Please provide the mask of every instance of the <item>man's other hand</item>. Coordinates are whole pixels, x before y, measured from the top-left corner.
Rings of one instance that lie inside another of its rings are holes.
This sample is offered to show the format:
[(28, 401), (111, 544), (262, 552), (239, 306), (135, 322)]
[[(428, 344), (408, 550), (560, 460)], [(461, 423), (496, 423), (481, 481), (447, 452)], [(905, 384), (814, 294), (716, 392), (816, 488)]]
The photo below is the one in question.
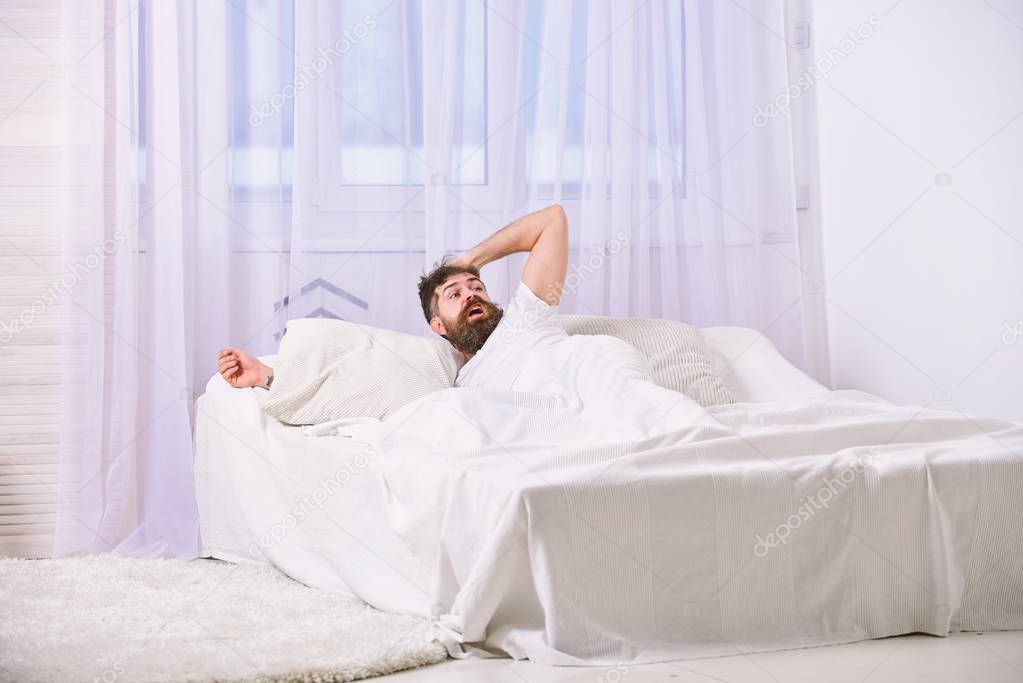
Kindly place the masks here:
[(219, 350), (217, 360), (219, 374), (232, 386), (237, 388), (256, 387), (268, 388), (267, 380), (273, 373), (272, 369), (260, 361), (253, 355), (241, 349), (229, 347)]

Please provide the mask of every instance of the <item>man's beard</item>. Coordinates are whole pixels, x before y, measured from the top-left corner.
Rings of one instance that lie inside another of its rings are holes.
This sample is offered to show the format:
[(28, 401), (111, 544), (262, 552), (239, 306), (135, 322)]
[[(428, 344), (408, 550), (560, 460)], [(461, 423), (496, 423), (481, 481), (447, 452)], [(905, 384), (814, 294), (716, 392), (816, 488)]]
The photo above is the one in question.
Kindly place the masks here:
[[(447, 334), (443, 335), (455, 349), (469, 355), (473, 355), (479, 351), (497, 326), (503, 316), (503, 310), (497, 305), (487, 301), (478, 299), (464, 306), (454, 326), (445, 324)], [(484, 314), (477, 318), (470, 320), (468, 312), (478, 305), (484, 309)]]

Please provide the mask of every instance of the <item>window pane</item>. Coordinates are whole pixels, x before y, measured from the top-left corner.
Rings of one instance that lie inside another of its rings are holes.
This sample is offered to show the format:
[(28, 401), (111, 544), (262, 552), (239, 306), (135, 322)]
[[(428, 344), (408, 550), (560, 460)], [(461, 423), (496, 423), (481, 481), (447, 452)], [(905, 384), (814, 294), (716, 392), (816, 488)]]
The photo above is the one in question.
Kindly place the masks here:
[(294, 5), (292, 0), (245, 0), (229, 3), (229, 28), (232, 132), (231, 165), (232, 186), (241, 192), (237, 198), (271, 197), (290, 188), (292, 165), (291, 161), (294, 130)]
[[(341, 181), (347, 185), (419, 185), (424, 183), (422, 60), (422, 3), (415, 0), (356, 0), (341, 4), (334, 35), (353, 35), (352, 47), (341, 59), (337, 82), (332, 85), (340, 99), (337, 109), (341, 134)], [(465, 3), (465, 13), (458, 42), (463, 45), (459, 67), (462, 73), (449, 75), (463, 84), (456, 120), (452, 154), (454, 184), (482, 184), (486, 182), (486, 116), (486, 59), (485, 8), (482, 2)], [(372, 24), (370, 33), (361, 37), (357, 27)]]
[(340, 131), (342, 183), (358, 185), (406, 185), (422, 182), (421, 162), (417, 158), (423, 156), (421, 69), (421, 3), (398, 1), (385, 8), (382, 2), (361, 0), (340, 5), (340, 26), (335, 26), (334, 34), (362, 23), (369, 16), (376, 25), (371, 34), (356, 42), (340, 61), (338, 83), (331, 85), (341, 96), (338, 111)]
[[(590, 12), (600, 10), (601, 6), (587, 2), (572, 2), (569, 12), (552, 11), (552, 6), (544, 0), (528, 0), (525, 33), (531, 37), (523, 42), (525, 71), (524, 92), (532, 94), (544, 87), (544, 93), (529, 101), (526, 108), (526, 184), (539, 197), (551, 197), (557, 182), (561, 181), (562, 199), (579, 199), (589, 183), (609, 182), (609, 178), (583, 178), (584, 153), (605, 147), (595, 144), (588, 151), (583, 143), (586, 112), (601, 115), (601, 108), (610, 103), (601, 103), (586, 94), (588, 74), (602, 78), (610, 72), (613, 55), (606, 40), (591, 44), (594, 39), (589, 33)], [(646, 41), (646, 79), (651, 85), (648, 92), (646, 133), (648, 152), (648, 172), (653, 196), (663, 191), (659, 185), (678, 181), (684, 176), (682, 142), (684, 138), (682, 96), (684, 37), (683, 12), (681, 2), (669, 2), (666, 10), (668, 26), (654, 25), (651, 14), (638, 11), (632, 21), (647, 23), (641, 27), (643, 36), (658, 30), (668, 51), (655, 57), (664, 60), (668, 83), (655, 83), (653, 68), (653, 41)], [(565, 91), (567, 113), (563, 122), (559, 119), (561, 100), (557, 93), (560, 83), (547, 81), (553, 76), (544, 70), (544, 61), (550, 66), (551, 57), (536, 44), (545, 36), (567, 35), (570, 41), (566, 62), (572, 66), (567, 75), (569, 84)], [(654, 116), (658, 104), (656, 96), (663, 96), (668, 106), (667, 131), (658, 131)], [(559, 139), (564, 140), (560, 172), (558, 167)], [(609, 157), (606, 168), (611, 169), (615, 161)], [(636, 30), (631, 24), (626, 30)]]
[[(570, 85), (567, 89), (567, 114), (563, 124), (559, 117), (560, 103), (558, 96), (534, 97), (527, 103), (526, 112), (526, 185), (535, 187), (540, 196), (549, 196), (556, 181), (562, 180), (563, 199), (579, 198), (583, 167), (583, 152), (584, 112), (589, 103), (581, 86), (586, 86), (586, 73), (588, 2), (572, 3), (570, 13), (553, 12), (540, 0), (531, 0), (527, 5), (527, 20), (526, 33), (533, 38), (524, 41), (526, 82), (523, 91), (530, 94), (536, 93), (542, 86), (557, 92), (558, 82), (546, 82), (550, 75), (540, 73), (544, 56), (537, 44), (545, 33), (554, 36), (566, 35), (562, 21), (570, 22), (568, 29), (570, 47), (567, 63), (572, 65)], [(559, 179), (557, 163), (561, 125), (565, 127), (563, 134), (562, 166)], [(545, 18), (553, 24), (545, 26)]]

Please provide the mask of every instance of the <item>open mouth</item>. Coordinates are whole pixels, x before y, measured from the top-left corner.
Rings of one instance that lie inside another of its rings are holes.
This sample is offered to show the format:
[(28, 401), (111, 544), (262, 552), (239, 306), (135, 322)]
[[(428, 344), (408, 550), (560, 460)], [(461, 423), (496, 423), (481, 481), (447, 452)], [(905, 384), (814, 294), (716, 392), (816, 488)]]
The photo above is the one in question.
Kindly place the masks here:
[(482, 316), (485, 312), (484, 306), (477, 304), (473, 304), (470, 308), (466, 317), (471, 320)]

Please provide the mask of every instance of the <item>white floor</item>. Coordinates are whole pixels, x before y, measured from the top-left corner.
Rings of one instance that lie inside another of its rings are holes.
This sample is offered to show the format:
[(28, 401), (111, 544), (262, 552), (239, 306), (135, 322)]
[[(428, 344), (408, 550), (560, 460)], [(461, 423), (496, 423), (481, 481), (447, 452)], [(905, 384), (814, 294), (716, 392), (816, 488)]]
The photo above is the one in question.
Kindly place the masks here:
[(819, 683), (886, 683), (943, 682), (996, 683), (1023, 682), (1023, 631), (955, 634), (946, 638), (920, 635), (903, 636), (844, 645), (739, 656), (620, 668), (552, 667), (504, 659), (482, 660), (450, 660), (441, 664), (380, 678), (396, 683), (455, 683), (484, 681), (490, 683), (644, 683), (658, 681), (681, 683), (714, 681), (732, 683)]

